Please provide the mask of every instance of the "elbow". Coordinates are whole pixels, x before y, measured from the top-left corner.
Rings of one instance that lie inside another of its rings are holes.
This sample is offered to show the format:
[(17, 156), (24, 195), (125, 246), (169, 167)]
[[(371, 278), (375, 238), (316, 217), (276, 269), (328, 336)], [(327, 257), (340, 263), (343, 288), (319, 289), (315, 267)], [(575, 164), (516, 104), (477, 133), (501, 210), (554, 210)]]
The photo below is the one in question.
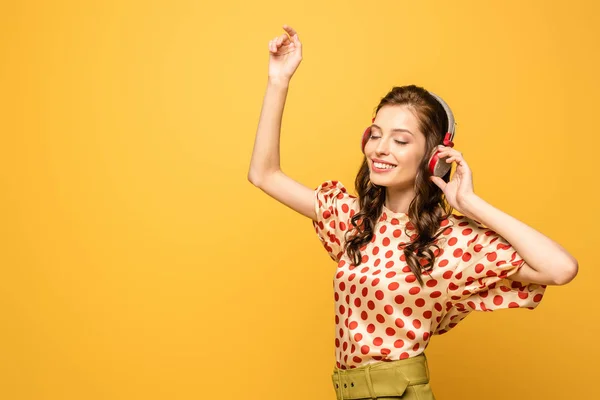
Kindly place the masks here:
[(251, 171), (249, 171), (247, 176), (247, 180), (255, 186), (258, 187), (258, 179), (255, 174)]
[(574, 263), (567, 268), (564, 269), (562, 274), (556, 281), (556, 285), (560, 286), (566, 284), (570, 282), (577, 276), (578, 272), (578, 263), (575, 259)]

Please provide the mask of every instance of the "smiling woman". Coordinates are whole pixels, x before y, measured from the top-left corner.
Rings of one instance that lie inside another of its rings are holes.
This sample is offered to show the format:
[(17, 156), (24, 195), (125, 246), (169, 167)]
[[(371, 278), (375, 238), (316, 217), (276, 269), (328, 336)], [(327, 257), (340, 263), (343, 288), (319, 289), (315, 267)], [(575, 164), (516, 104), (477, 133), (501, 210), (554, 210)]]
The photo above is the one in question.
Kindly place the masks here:
[[(424, 351), (433, 336), (448, 332), (472, 311), (490, 311), (509, 308), (535, 309), (544, 297), (547, 283), (559, 284), (573, 278), (577, 262), (554, 242), (524, 224), (492, 207), (474, 195), (470, 170), (461, 153), (452, 147), (456, 122), (449, 106), (438, 96), (416, 85), (393, 87), (377, 105), (372, 123), (363, 133), (361, 147), (364, 157), (355, 180), (357, 195), (352, 195), (340, 181), (327, 179), (313, 190), (286, 176), (279, 167), (280, 122), (291, 76), (301, 58), (301, 45), (294, 30), (286, 26), (287, 34), (271, 40), (270, 73), (248, 176), (252, 183), (277, 200), (311, 219), (315, 232), (330, 258), (338, 264), (333, 281), (335, 305), (335, 362), (332, 379), (338, 399), (388, 397), (408, 399), (435, 400), (429, 382), (429, 371)], [(452, 162), (458, 166), (450, 180)], [(464, 215), (453, 214), (455, 208)]]

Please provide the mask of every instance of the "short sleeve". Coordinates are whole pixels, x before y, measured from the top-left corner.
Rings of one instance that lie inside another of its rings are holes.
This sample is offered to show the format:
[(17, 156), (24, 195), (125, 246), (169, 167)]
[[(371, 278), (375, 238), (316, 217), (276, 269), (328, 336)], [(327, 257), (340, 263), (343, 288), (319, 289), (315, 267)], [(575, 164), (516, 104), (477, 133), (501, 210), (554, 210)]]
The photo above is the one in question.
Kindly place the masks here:
[[(475, 221), (463, 216), (455, 229), (456, 244), (451, 250), (451, 257), (459, 258), (459, 262), (449, 281), (447, 289), (448, 298), (444, 319), (438, 328), (440, 334), (452, 328), (472, 311), (492, 311), (509, 308), (522, 308), (533, 310), (539, 305), (544, 295), (547, 285), (519, 282), (509, 278), (527, 264), (510, 243), (499, 234)], [(462, 240), (465, 246), (460, 246)]]
[(350, 195), (345, 187), (341, 182), (334, 180), (329, 180), (324, 182), (315, 189), (314, 194), (314, 205), (317, 219), (313, 221), (313, 226), (319, 239), (330, 256), (334, 261), (338, 262), (343, 255), (345, 243), (345, 233), (352, 227), (350, 219), (358, 211), (357, 206), (358, 202), (356, 196)]

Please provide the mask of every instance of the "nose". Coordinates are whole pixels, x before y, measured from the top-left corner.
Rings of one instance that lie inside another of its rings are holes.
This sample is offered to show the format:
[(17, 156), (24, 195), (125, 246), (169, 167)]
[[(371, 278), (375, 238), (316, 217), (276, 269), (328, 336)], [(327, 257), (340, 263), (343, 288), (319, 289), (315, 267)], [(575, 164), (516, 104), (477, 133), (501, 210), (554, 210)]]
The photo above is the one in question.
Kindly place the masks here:
[(387, 140), (382, 137), (382, 138), (379, 139), (376, 144), (375, 150), (377, 154), (387, 154), (389, 145)]

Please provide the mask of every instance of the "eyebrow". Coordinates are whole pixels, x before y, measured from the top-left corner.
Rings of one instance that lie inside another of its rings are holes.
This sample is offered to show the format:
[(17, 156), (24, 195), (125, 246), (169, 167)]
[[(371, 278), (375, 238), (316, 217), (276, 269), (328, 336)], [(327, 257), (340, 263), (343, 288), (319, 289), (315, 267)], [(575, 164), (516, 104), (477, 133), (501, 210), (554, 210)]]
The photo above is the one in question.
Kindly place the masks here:
[[(414, 136), (414, 134), (410, 131), (407, 129), (397, 128), (395, 128), (390, 131), (392, 132), (407, 132)], [(380, 130), (383, 130), (378, 125), (374, 124), (371, 125), (372, 128), (376, 128)]]

